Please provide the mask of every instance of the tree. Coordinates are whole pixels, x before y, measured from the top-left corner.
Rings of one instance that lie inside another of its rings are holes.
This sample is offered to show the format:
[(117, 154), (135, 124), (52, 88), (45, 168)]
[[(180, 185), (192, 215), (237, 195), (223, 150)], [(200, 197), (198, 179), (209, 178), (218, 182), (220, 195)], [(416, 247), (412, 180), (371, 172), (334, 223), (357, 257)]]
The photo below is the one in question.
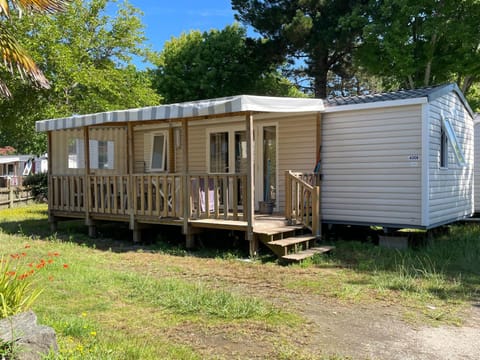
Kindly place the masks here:
[(423, 1), (409, 0), (372, 0), (368, 9), (368, 23), (364, 29), (356, 56), (359, 65), (371, 74), (391, 79), (391, 87), (407, 87), (412, 88), (456, 80), (461, 88), (466, 94), (474, 83), (480, 80), (480, 1), (476, 0), (448, 1), (444, 0), (427, 0)]
[(268, 0), (232, 0), (232, 8), (237, 11), (236, 18), (242, 22), (251, 26), (272, 43), (271, 48), (289, 59), (295, 68), (294, 75), (305, 74), (311, 81), (307, 90), (314, 93), (316, 97), (325, 98), (328, 94), (328, 73), (343, 77), (352, 75), (348, 72), (351, 62), (351, 55), (357, 39), (366, 20), (362, 15), (364, 6), (368, 0)]
[(22, 84), (10, 83), (14, 100), (0, 101), (0, 143), (12, 145), (20, 152), (39, 153), (46, 150), (44, 134), (35, 133), (34, 121), (43, 119), (128, 108), (157, 105), (161, 99), (151, 87), (151, 78), (147, 72), (137, 70), (132, 61), (133, 56), (146, 57), (148, 49), (144, 47), (143, 25), (140, 20), (138, 11), (126, 2), (119, 4), (115, 14), (108, 16), (116, 2), (107, 0), (92, 0), (88, 1), (74, 0), (72, 4), (66, 11), (55, 16), (38, 16), (27, 19), (23, 18), (11, 25), (17, 34), (22, 34), (22, 42), (38, 63), (45, 74), (51, 81), (51, 89), (36, 91)]
[[(3, 60), (3, 64), (0, 63), (0, 68), (4, 68), (13, 75), (16, 69), (22, 78), (28, 77), (40, 86), (45, 88), (49, 88), (49, 83), (41, 71), (25, 49), (21, 46), (17, 39), (5, 24), (4, 20), (10, 18), (11, 13), (17, 13), (20, 15), (24, 12), (44, 12), (51, 13), (62, 10), (71, 0), (0, 0), (0, 56)], [(9, 97), (11, 94), (9, 89), (5, 82), (0, 78), (0, 95)]]
[(255, 55), (260, 42), (252, 41), (247, 41), (244, 28), (237, 25), (226, 26), (223, 30), (212, 30), (208, 32), (192, 31), (188, 33), (184, 33), (166, 43), (157, 62), (158, 67), (154, 73), (156, 90), (162, 95), (167, 103), (203, 99), (249, 93), (254, 94), (275, 95), (288, 94), (292, 85), (278, 77), (270, 59), (263, 59)]

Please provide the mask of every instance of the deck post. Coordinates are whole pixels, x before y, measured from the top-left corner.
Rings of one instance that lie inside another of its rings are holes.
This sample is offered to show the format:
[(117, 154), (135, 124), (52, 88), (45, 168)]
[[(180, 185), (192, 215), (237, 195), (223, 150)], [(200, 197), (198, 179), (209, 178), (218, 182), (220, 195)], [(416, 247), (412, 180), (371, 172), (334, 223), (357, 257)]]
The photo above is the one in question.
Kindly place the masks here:
[(246, 238), (249, 243), (250, 256), (253, 257), (257, 255), (258, 247), (258, 240), (254, 235), (253, 227), (254, 227), (254, 152), (253, 122), (253, 114), (247, 111), (245, 120), (246, 122), (247, 157), (247, 192), (246, 213), (247, 225)]
[(292, 181), (290, 175), (290, 171), (287, 170), (285, 173), (285, 217), (288, 223), (292, 223)]
[(182, 121), (182, 130), (183, 158), (183, 192), (182, 190), (183, 198), (183, 227), (182, 231), (185, 236), (186, 240), (186, 247), (190, 249), (195, 246), (195, 241), (194, 236), (191, 232), (189, 221), (190, 215), (190, 199), (191, 193), (189, 175), (189, 153), (188, 148), (189, 144), (188, 131), (188, 119), (184, 118)]
[(85, 161), (84, 186), (84, 194), (85, 216), (85, 223), (89, 228), (89, 237), (93, 237), (97, 236), (91, 234), (96, 233), (96, 229), (91, 229), (92, 223), (90, 218), (91, 196), (90, 191), (91, 193), (91, 187), (89, 183), (90, 168), (89, 133), (89, 129), (86, 125), (84, 128), (84, 157)]
[(133, 224), (132, 228), (133, 242), (136, 243), (140, 243), (142, 238), (141, 235), (141, 228), (137, 222), (138, 221), (134, 221)]
[(133, 124), (130, 122), (128, 122), (127, 127), (127, 165), (128, 169), (127, 188), (127, 202), (129, 217), (129, 228), (134, 231), (133, 236), (133, 241), (138, 243), (138, 234), (135, 234), (135, 229), (136, 225), (134, 209), (136, 209), (135, 205), (134, 197), (135, 195), (133, 189), (136, 185), (133, 177), (134, 167), (134, 153), (133, 149), (134, 145)]
[(88, 236), (91, 238), (96, 238), (97, 236), (97, 230), (95, 222), (90, 218), (89, 217), (86, 221), (86, 225), (88, 226)]
[(314, 188), (312, 194), (312, 234), (318, 238), (322, 237), (321, 236), (321, 232), (320, 203), (320, 186), (314, 186)]
[(48, 217), (50, 225), (51, 232), (56, 232), (57, 228), (57, 222), (53, 214), (54, 194), (52, 174), (53, 161), (52, 160), (52, 132), (48, 130), (47, 137), (47, 152), (49, 159), (47, 163), (47, 170), (48, 178), (47, 182), (48, 190), (47, 188), (48, 204)]

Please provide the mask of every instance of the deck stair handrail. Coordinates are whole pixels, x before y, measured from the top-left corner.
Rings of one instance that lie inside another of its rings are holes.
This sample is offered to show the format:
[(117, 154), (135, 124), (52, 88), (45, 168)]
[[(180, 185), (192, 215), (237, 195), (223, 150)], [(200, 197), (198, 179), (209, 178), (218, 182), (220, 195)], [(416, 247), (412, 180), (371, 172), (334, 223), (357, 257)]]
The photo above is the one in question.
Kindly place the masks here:
[(285, 180), (285, 185), (286, 189), (285, 194), (286, 198), (285, 203), (285, 216), (288, 222), (293, 223), (299, 223), (310, 229), (315, 236), (321, 236), (320, 205), (320, 178), (319, 174), (313, 173), (302, 173), (290, 171), (286, 171)]

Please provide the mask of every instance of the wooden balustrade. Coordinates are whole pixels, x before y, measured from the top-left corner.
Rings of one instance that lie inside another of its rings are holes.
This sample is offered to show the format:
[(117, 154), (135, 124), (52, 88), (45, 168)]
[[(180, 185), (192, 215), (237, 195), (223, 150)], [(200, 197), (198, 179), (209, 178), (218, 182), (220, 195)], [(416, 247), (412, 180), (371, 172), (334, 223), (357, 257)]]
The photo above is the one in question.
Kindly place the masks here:
[(172, 174), (166, 175), (132, 175), (133, 187), (133, 209), (135, 214), (162, 217), (171, 217), (178, 218), (183, 216), (183, 200), (182, 196), (186, 195), (183, 189), (182, 175)]
[(195, 218), (202, 218), (238, 220), (246, 221), (245, 213), (243, 210), (243, 205), (247, 198), (247, 186), (246, 188), (247, 179), (246, 174), (235, 174), (223, 173), (225, 174), (195, 175), (189, 175), (190, 193), (190, 217)]
[(82, 176), (51, 176), (51, 184), (52, 188), (50, 192), (50, 196), (49, 203), (51, 208), (55, 210), (81, 212), (85, 210), (84, 192), (85, 190), (85, 178)]
[(319, 174), (311, 174), (297, 173), (287, 170), (285, 178), (286, 197), (285, 208), (285, 215), (287, 220), (300, 223), (311, 229), (314, 235), (320, 236), (321, 230), (320, 207), (320, 178)]
[(128, 215), (132, 214), (142, 216), (181, 218), (185, 216), (184, 197), (189, 196), (189, 207), (187, 211), (190, 218), (201, 219), (205, 218), (246, 221), (245, 213), (243, 207), (247, 197), (247, 178), (245, 174), (225, 174), (209, 175), (205, 174), (187, 175), (187, 182), (190, 186), (189, 190), (184, 189), (184, 175), (174, 174), (150, 174), (126, 175), (87, 175), (51, 176), (51, 198), (50, 203), (51, 209), (64, 211), (85, 212), (87, 204), (85, 193), (88, 197), (88, 212), (94, 214)]
[(128, 196), (129, 182), (129, 177), (125, 175), (113, 175), (109, 176), (89, 175), (87, 184), (90, 198), (89, 207), (89, 212), (95, 213), (112, 214), (119, 214), (124, 215), (128, 214), (129, 204)]

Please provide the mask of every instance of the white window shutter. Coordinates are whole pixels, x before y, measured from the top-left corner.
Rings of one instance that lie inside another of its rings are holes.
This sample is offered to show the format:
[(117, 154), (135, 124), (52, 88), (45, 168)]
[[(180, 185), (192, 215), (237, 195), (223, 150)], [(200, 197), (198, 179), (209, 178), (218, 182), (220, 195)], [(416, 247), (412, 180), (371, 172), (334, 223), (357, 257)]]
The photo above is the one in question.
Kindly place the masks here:
[(84, 140), (82, 139), (75, 139), (76, 145), (76, 160), (77, 158), (76, 168), (85, 168), (85, 151)]
[(107, 159), (108, 169), (114, 169), (114, 159), (115, 155), (114, 150), (114, 142), (112, 141), (108, 141), (107, 146)]
[(93, 169), (98, 169), (99, 164), (98, 163), (98, 141), (96, 140), (89, 140), (89, 148), (90, 164), (90, 168)]

